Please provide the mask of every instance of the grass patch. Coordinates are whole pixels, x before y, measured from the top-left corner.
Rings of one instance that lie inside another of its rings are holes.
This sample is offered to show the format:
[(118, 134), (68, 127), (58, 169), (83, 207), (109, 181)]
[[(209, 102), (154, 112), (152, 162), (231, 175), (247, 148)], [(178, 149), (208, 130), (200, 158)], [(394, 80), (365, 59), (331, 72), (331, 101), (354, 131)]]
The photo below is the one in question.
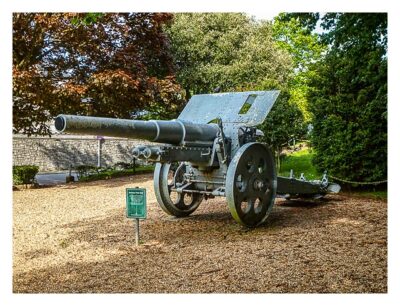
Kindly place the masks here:
[(109, 179), (114, 178), (132, 175), (148, 173), (154, 171), (154, 165), (149, 165), (145, 166), (140, 166), (135, 168), (137, 169), (111, 170), (107, 170), (99, 173), (91, 174), (87, 176), (81, 177), (79, 181), (84, 182)]
[(296, 178), (300, 177), (301, 173), (303, 173), (307, 180), (321, 179), (322, 174), (318, 172), (312, 163), (313, 154), (310, 150), (306, 148), (307, 149), (300, 150), (282, 158), (281, 163), (281, 167), (278, 175), (285, 176), (290, 176), (290, 170), (293, 169)]
[(367, 191), (353, 192), (350, 194), (357, 196), (362, 197), (379, 200), (387, 200), (387, 190), (383, 190), (385, 191)]
[[(298, 178), (300, 177), (301, 173), (303, 173), (307, 180), (313, 180), (318, 179), (319, 181), (322, 177), (322, 173), (319, 173), (313, 165), (312, 160), (314, 153), (306, 148), (305, 149), (295, 152), (282, 158), (281, 163), (281, 168), (278, 175), (288, 177), (290, 174), (290, 169), (293, 169), (295, 177)], [(360, 188), (350, 188), (345, 184), (338, 183), (342, 186), (342, 192), (347, 193), (353, 196), (380, 200), (387, 201), (387, 190), (375, 190), (375, 188), (364, 188), (364, 190)]]

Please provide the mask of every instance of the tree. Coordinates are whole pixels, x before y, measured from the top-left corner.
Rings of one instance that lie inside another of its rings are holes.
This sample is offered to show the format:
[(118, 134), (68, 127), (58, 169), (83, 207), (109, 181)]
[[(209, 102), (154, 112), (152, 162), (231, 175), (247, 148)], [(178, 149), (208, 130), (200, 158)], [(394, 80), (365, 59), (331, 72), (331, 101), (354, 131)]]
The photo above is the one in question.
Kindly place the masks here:
[(251, 89), (268, 80), (274, 80), (281, 84), (286, 83), (291, 67), (291, 59), (287, 52), (278, 47), (273, 41), (271, 24), (267, 22), (258, 23), (243, 14), (235, 13), (184, 13), (186, 14), (175, 14), (174, 21), (166, 30), (171, 40), (171, 45), (174, 61), (177, 68), (177, 80), (186, 90), (187, 94), (211, 93), (218, 87), (221, 91), (241, 90), (244, 88)]
[(13, 15), (13, 129), (14, 133), (39, 134), (50, 134), (48, 123), (59, 112), (128, 118), (135, 112), (146, 109), (157, 118), (173, 117), (183, 107), (184, 97), (179, 85), (175, 82), (172, 62), (169, 51), (167, 38), (163, 31), (163, 26), (171, 21), (173, 15), (160, 13), (88, 14), (46, 14), (18, 13)]
[(280, 13), (277, 19), (278, 19), (283, 22), (289, 22), (292, 20), (296, 20), (300, 25), (302, 29), (307, 31), (310, 35), (314, 29), (315, 30), (317, 24), (320, 19), (320, 13)]
[(349, 180), (362, 181), (372, 181), (385, 179), (387, 174), (387, 18), (387, 14), (339, 13), (324, 15), (322, 26), (329, 31), (322, 37), (329, 45), (329, 50), (324, 59), (315, 65), (316, 72), (311, 81), (312, 89), (309, 94), (310, 104), (310, 110), (312, 114), (313, 132), (312, 142), (316, 152), (314, 161), (319, 170), (326, 169), (332, 174)]
[(79, 108), (79, 87), (69, 87), (69, 91), (63, 91), (64, 97), (68, 102), (61, 105), (57, 97), (57, 92), (62, 94), (59, 90), (62, 86), (57, 87), (51, 79), (46, 77), (45, 67), (40, 65), (49, 54), (52, 49), (50, 46), (46, 48), (48, 37), (47, 32), (56, 31), (58, 22), (60, 26), (60, 31), (64, 31), (63, 24), (56, 21), (62, 16), (56, 15), (14, 14), (13, 17), (13, 132), (24, 132), (30, 135), (35, 133), (42, 134), (48, 134), (48, 127), (42, 124), (50, 119), (55, 110), (60, 109), (61, 112), (68, 109), (74, 110)]
[[(274, 38), (278, 46), (288, 52), (292, 57), (294, 67), (291, 73), (288, 83), (288, 90), (290, 94), (289, 103), (293, 103), (298, 106), (307, 122), (311, 121), (311, 115), (308, 110), (308, 103), (307, 96), (309, 89), (308, 81), (315, 72), (311, 69), (313, 63), (321, 60), (323, 54), (326, 50), (326, 45), (321, 42), (317, 34), (312, 32), (312, 24), (318, 20), (314, 19), (319, 15), (312, 14), (290, 13), (280, 13), (274, 20), (272, 29)], [(311, 18), (311, 20), (305, 18)]]
[(283, 89), (280, 94), (277, 100), (263, 124), (259, 127), (264, 133), (262, 140), (270, 146), (276, 154), (277, 167), (279, 172), (280, 164), (280, 155), (283, 147), (289, 145), (289, 142), (294, 139), (300, 139), (306, 136), (307, 130), (307, 126), (304, 120), (302, 112), (296, 104), (291, 102), (290, 101), (291, 96), (288, 90)]
[(243, 91), (281, 89), (281, 95), (264, 123), (259, 128), (265, 133), (264, 140), (279, 154), (283, 145), (294, 137), (301, 138), (304, 134), (304, 119), (296, 104), (289, 102), (288, 82), (293, 68), (293, 62), (288, 50), (277, 44), (273, 37), (273, 28), (270, 22), (257, 22), (243, 14), (213, 13), (192, 13), (190, 14), (176, 14), (173, 22), (166, 30), (170, 37), (174, 62), (177, 68), (177, 79), (190, 95), (195, 94), (212, 92), (217, 88), (221, 91)]

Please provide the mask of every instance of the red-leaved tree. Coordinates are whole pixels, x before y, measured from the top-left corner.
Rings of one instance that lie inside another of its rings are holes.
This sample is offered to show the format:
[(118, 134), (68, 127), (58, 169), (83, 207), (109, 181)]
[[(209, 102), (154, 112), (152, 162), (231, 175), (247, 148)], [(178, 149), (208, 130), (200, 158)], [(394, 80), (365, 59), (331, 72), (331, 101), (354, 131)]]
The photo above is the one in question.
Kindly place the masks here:
[(172, 15), (165, 13), (88, 14), (62, 13), (41, 14), (35, 13), (16, 13), (13, 17), (13, 129), (14, 133), (50, 135), (49, 123), (56, 114), (63, 113), (130, 118), (135, 112), (147, 110), (152, 118), (171, 118), (183, 107), (184, 99), (180, 86), (176, 83), (167, 39), (162, 27), (172, 21)]

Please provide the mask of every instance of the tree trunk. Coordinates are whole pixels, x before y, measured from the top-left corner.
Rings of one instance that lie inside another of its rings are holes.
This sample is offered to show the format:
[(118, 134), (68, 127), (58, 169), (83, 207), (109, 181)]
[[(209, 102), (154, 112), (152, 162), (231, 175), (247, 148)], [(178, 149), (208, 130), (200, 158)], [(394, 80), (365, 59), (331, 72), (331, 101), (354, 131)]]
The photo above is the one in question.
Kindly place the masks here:
[(189, 88), (185, 88), (186, 95), (185, 99), (186, 97), (186, 101), (189, 101), (191, 97), (190, 89)]
[(276, 155), (276, 172), (279, 173), (280, 169), (280, 157), (281, 149), (280, 147), (276, 147), (274, 151), (275, 151)]

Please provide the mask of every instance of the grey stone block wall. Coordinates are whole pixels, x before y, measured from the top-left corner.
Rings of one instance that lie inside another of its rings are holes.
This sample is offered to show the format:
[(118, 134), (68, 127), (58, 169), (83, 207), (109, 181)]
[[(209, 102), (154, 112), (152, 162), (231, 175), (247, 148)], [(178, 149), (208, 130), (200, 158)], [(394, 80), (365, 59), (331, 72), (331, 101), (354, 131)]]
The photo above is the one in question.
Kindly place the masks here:
[[(97, 166), (98, 162), (98, 140), (94, 137), (79, 137), (63, 136), (59, 135), (50, 137), (28, 137), (21, 135), (14, 135), (13, 140), (13, 165), (24, 165), (31, 164), (39, 166), (39, 171), (52, 171), (68, 169), (70, 165), (74, 166), (81, 165), (90, 165)], [(123, 162), (130, 163), (132, 158), (131, 150), (134, 146), (145, 143), (142, 141), (112, 138), (105, 138), (101, 144), (101, 166), (111, 166), (119, 162)]]

